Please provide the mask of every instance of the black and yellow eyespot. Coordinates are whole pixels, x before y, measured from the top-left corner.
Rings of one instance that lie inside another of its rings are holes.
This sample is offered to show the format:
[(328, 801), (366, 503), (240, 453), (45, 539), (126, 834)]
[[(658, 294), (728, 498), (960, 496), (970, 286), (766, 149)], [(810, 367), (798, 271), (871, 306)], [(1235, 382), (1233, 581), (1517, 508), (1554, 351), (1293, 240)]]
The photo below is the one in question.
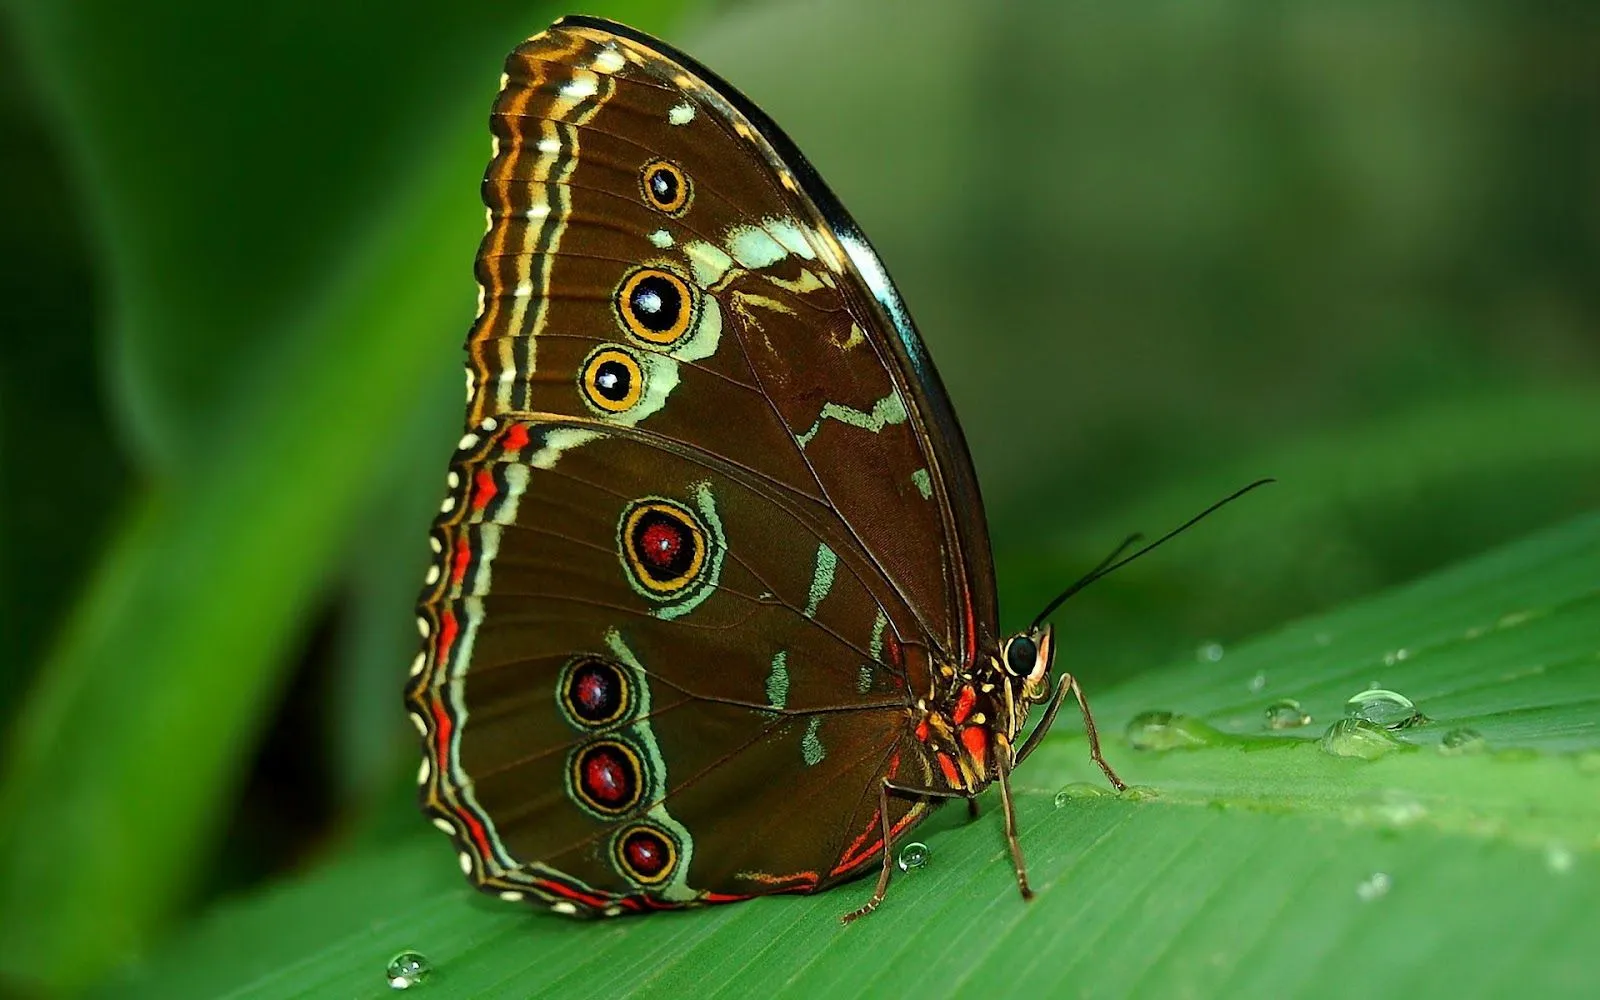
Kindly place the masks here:
[(665, 501), (653, 499), (635, 503), (625, 512), (619, 527), (619, 543), (625, 566), (632, 581), (648, 596), (658, 599), (676, 597), (698, 579), (706, 565), (707, 549), (705, 532), (689, 509)]
[(641, 756), (635, 748), (625, 741), (605, 738), (580, 747), (569, 757), (569, 790), (580, 805), (602, 816), (621, 816), (635, 808), (644, 796), (646, 780)]
[(681, 216), (687, 209), (692, 193), (691, 182), (685, 173), (676, 165), (668, 161), (658, 159), (647, 163), (642, 170), (640, 177), (641, 189), (646, 202), (659, 211), (674, 216)]
[(629, 410), (639, 402), (643, 395), (645, 386), (645, 375), (638, 361), (627, 351), (614, 347), (603, 347), (590, 354), (581, 369), (580, 386), (586, 401), (605, 413), (619, 413)]
[(570, 660), (564, 667), (558, 687), (561, 711), (571, 723), (581, 729), (599, 729), (615, 723), (629, 715), (633, 707), (632, 685), (626, 671), (616, 662), (591, 655), (583, 655)]
[(641, 341), (658, 346), (671, 345), (685, 336), (691, 328), (697, 303), (694, 292), (686, 281), (670, 271), (657, 268), (643, 268), (630, 274), (618, 289), (614, 304), (626, 330)]
[(668, 880), (677, 866), (679, 855), (677, 843), (671, 835), (653, 825), (635, 824), (625, 828), (613, 839), (613, 856), (619, 869), (627, 878), (644, 885), (656, 885)]

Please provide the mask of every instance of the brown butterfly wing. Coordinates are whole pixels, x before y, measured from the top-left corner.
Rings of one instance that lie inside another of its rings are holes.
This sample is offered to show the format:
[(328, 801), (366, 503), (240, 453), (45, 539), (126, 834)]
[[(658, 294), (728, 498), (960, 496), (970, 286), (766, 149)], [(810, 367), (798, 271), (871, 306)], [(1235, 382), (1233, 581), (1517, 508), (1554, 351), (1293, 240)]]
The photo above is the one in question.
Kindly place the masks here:
[[(485, 888), (546, 899), (561, 909), (605, 912), (816, 888), (860, 870), (881, 850), (875, 791), (885, 774), (926, 784), (920, 755), (898, 759), (910, 703), (929, 689), (935, 664), (969, 663), (995, 627), (993, 583), (981, 506), (961, 433), (902, 304), (861, 234), (787, 138), (733, 90), (683, 55), (612, 24), (571, 18), (514, 51), (491, 119), (497, 147), (483, 184), (491, 222), (477, 261), (483, 301), (468, 342), (468, 426), (434, 538), (436, 557), (419, 609), (425, 638), (408, 697), (428, 751), (423, 793), (428, 812), (458, 839), (464, 868)], [(659, 542), (670, 564), (696, 529), (724, 560), (714, 580), (696, 576), (695, 599), (662, 600), (626, 568)], [(896, 800), (894, 826), (915, 822), (924, 806)]]
[[(575, 382), (585, 360), (603, 345), (619, 343), (661, 370), (654, 394), (626, 413), (600, 415), (691, 442), (833, 505), (884, 571), (925, 634), (953, 658), (967, 659), (996, 619), (988, 537), (971, 461), (943, 390), (898, 296), (864, 237), (789, 140), (737, 92), (684, 55), (605, 23), (571, 18), (513, 52), (491, 121), (498, 147), (483, 184), (492, 222), (478, 259), (485, 302), (468, 344), (473, 387), (468, 423), (500, 412), (594, 413)], [(641, 269), (659, 269), (682, 277), (692, 303), (692, 326), (670, 345), (645, 344), (626, 334), (618, 293)], [(685, 199), (669, 210), (647, 196), (646, 172), (655, 163), (677, 171)]]
[[(927, 663), (884, 644), (884, 619), (871, 564), (833, 556), (821, 587), (817, 560), (785, 558), (794, 551), (829, 552), (845, 530), (828, 507), (770, 493), (770, 484), (708, 453), (594, 420), (502, 420), (467, 441), (451, 471), (454, 488), (433, 534), (440, 568), (422, 602), (426, 650), (408, 699), (430, 749), (424, 785), (425, 808), (456, 838), (473, 879), (500, 892), (533, 894), (566, 909), (634, 909), (817, 888), (852, 873), (875, 856), (876, 783), (885, 773), (927, 782), (920, 756), (900, 760), (908, 677), (926, 677)], [(652, 563), (651, 539), (676, 542), (673, 560)], [(923, 813), (921, 804), (894, 803), (901, 827)]]

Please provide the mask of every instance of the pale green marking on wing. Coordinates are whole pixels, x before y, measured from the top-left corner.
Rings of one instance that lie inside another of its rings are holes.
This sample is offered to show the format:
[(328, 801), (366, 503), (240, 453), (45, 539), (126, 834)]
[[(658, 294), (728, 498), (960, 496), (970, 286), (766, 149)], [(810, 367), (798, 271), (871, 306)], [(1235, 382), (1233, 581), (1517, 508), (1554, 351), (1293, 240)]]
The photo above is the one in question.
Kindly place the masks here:
[(876, 615), (869, 645), (869, 652), (873, 662), (860, 664), (856, 685), (858, 693), (865, 694), (871, 689), (874, 678), (874, 663), (882, 662), (883, 642), (884, 631), (887, 625), (887, 618), (881, 608)]
[(904, 422), (908, 415), (898, 390), (892, 390), (889, 395), (876, 402), (870, 412), (866, 412), (831, 402), (825, 404), (818, 418), (808, 430), (796, 437), (802, 448), (806, 447), (819, 431), (824, 421), (830, 419), (874, 433), (880, 432), (885, 426)]
[(786, 707), (789, 684), (789, 678), (786, 660), (788, 651), (780, 650), (773, 656), (771, 671), (767, 680), (766, 691), (770, 706), (774, 709), (781, 710)]
[(818, 735), (822, 720), (821, 716), (813, 715), (808, 723), (807, 730), (802, 741), (802, 753), (806, 766), (814, 766), (822, 761), (826, 755), (826, 751)]
[(813, 578), (810, 588), (805, 613), (806, 617), (814, 617), (821, 602), (828, 594), (833, 584), (837, 558), (836, 553), (823, 542), (818, 548)]
[(926, 499), (931, 499), (933, 494), (931, 476), (926, 468), (920, 468), (913, 472), (912, 479), (922, 497)]
[(650, 818), (673, 835), (679, 849), (679, 861), (670, 878), (655, 889), (665, 898), (685, 902), (698, 898), (699, 891), (687, 885), (687, 877), (694, 850), (694, 841), (689, 829), (672, 815), (664, 803), (665, 789), (670, 787), (665, 759), (651, 724), (651, 697), (648, 672), (616, 627), (605, 632), (605, 643), (620, 662), (628, 668), (638, 701), (634, 713), (635, 721), (622, 731), (631, 735), (647, 759), (646, 776), (649, 783), (648, 797), (655, 802), (646, 812)]
[(733, 259), (746, 269), (753, 270), (764, 268), (788, 256), (790, 251), (767, 230), (754, 226), (738, 226), (730, 230), (727, 245)]

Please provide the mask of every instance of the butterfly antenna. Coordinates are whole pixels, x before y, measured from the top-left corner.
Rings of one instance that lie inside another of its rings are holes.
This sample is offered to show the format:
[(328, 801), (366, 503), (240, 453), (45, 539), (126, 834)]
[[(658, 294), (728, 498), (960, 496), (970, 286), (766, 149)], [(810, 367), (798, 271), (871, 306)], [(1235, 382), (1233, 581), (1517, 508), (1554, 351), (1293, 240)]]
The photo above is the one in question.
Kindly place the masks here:
[(1050, 602), (1029, 627), (1036, 630), (1060, 605), (1092, 583), (1148, 553), (1192, 527), (1207, 517), (1253, 490), (1276, 481), (1271, 478), (1263, 478), (1253, 482), (1215, 502), (1199, 513), (1154, 541), (1123, 557), (1125, 551), (1144, 536), (1140, 534), (1131, 535), (1093, 569), (1077, 580)]

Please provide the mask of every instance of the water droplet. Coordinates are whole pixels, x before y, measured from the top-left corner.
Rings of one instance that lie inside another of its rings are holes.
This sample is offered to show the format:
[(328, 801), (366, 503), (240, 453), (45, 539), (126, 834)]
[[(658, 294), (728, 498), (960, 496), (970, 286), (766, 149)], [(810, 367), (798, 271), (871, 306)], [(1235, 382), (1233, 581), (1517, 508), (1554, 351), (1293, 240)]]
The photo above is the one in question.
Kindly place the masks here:
[(1407, 728), (1429, 721), (1415, 706), (1409, 698), (1395, 691), (1374, 687), (1354, 695), (1346, 702), (1345, 712), (1348, 717), (1361, 720), (1392, 730)]
[(1265, 713), (1266, 724), (1269, 729), (1279, 730), (1302, 727), (1312, 722), (1312, 717), (1303, 710), (1299, 702), (1293, 699), (1280, 699), (1267, 706)]
[(1125, 800), (1136, 802), (1143, 802), (1156, 800), (1161, 796), (1158, 789), (1152, 786), (1134, 785), (1124, 789), (1121, 795)]
[(1054, 796), (1054, 804), (1056, 808), (1063, 808), (1072, 800), (1108, 797), (1114, 794), (1111, 790), (1101, 785), (1087, 782), (1074, 782), (1062, 787)]
[(428, 959), (420, 953), (412, 951), (404, 951), (394, 956), (388, 964), (386, 974), (390, 988), (397, 990), (404, 990), (419, 985), (426, 980), (433, 969)]
[(1258, 694), (1265, 689), (1267, 682), (1267, 677), (1264, 671), (1258, 671), (1250, 680), (1247, 686), (1249, 691), (1253, 694)]
[(1202, 644), (1197, 648), (1196, 657), (1203, 662), (1219, 662), (1226, 653), (1222, 644), (1214, 641), (1210, 641)]
[(1467, 755), (1481, 753), (1488, 749), (1487, 739), (1475, 729), (1463, 727), (1449, 730), (1443, 737), (1439, 745), (1439, 752), (1446, 755)]
[(923, 867), (929, 861), (930, 851), (926, 844), (919, 842), (910, 842), (902, 847), (898, 859), (898, 866), (904, 872)]
[(1392, 886), (1391, 876), (1383, 872), (1376, 872), (1357, 885), (1356, 892), (1359, 899), (1364, 902), (1372, 902), (1385, 896), (1390, 890)]
[(1322, 736), (1320, 746), (1324, 752), (1337, 757), (1350, 757), (1371, 760), (1377, 759), (1407, 746), (1383, 727), (1359, 718), (1343, 718), (1333, 723)]
[(1167, 711), (1152, 710), (1139, 713), (1126, 726), (1125, 735), (1132, 748), (1143, 750), (1168, 750), (1203, 745), (1210, 742), (1210, 737), (1217, 735), (1215, 730), (1200, 720)]

